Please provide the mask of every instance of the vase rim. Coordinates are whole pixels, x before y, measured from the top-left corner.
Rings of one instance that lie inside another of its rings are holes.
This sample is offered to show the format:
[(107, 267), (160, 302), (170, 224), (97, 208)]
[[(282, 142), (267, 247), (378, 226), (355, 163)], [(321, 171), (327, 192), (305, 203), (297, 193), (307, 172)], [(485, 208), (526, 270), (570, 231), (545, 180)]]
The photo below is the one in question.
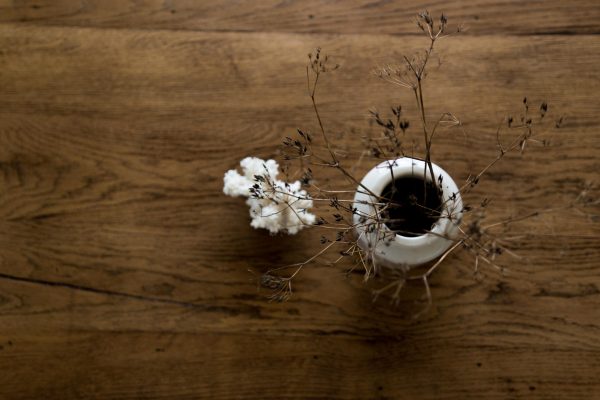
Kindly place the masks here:
[[(435, 179), (439, 179), (442, 192), (442, 214), (434, 224), (430, 232), (415, 236), (404, 236), (396, 233), (392, 240), (388, 241), (385, 249), (374, 250), (372, 247), (382, 247), (376, 237), (361, 226), (361, 215), (354, 215), (354, 221), (359, 239), (359, 245), (368, 247), (376, 253), (380, 253), (380, 258), (388, 264), (396, 263), (409, 266), (423, 264), (441, 255), (453, 243), (451, 237), (455, 235), (462, 216), (462, 202), (459, 189), (448, 173), (436, 164), (432, 163)], [(399, 177), (414, 176), (422, 179), (424, 175), (419, 172), (424, 170), (426, 165), (424, 160), (408, 157), (403, 157), (384, 161), (375, 166), (366, 174), (356, 192), (354, 206), (364, 216), (377, 214), (377, 209), (373, 205), (376, 200), (373, 195), (380, 196), (384, 188)], [(392, 230), (383, 223), (383, 229), (378, 228), (375, 236), (385, 235)], [(426, 179), (431, 182), (431, 176), (427, 172)], [(368, 193), (360, 187), (365, 187), (369, 189)]]

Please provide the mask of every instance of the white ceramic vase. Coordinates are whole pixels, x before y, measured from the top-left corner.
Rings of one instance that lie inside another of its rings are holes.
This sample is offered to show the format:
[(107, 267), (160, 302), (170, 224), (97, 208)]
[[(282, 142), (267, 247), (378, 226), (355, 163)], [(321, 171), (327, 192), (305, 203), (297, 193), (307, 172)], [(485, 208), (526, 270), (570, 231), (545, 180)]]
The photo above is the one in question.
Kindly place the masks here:
[[(400, 178), (413, 177), (423, 179), (425, 165), (424, 161), (407, 157), (384, 161), (369, 171), (362, 180), (354, 198), (354, 205), (356, 212), (353, 217), (359, 246), (365, 251), (375, 265), (408, 270), (412, 267), (424, 264), (441, 256), (454, 243), (452, 239), (456, 237), (462, 216), (462, 202), (459, 190), (456, 184), (444, 170), (433, 163), (433, 172), (438, 184), (441, 181), (441, 192), (442, 208), (440, 217), (433, 225), (429, 232), (419, 236), (403, 236), (399, 234), (394, 234), (384, 223), (377, 223), (377, 218), (372, 218), (379, 215), (379, 207), (373, 204), (381, 201), (374, 196), (381, 196), (384, 190), (392, 181)], [(431, 176), (428, 168), (427, 173), (427, 179), (431, 181)]]

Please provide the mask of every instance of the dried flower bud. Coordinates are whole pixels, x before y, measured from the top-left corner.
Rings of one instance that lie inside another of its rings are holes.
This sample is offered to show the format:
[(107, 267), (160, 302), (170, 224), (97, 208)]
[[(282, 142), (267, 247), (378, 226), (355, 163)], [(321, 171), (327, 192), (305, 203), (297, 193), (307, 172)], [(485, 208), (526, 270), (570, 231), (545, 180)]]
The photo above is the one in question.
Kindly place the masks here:
[(261, 276), (260, 282), (263, 287), (275, 290), (281, 288), (285, 283), (283, 278), (267, 273), (266, 273)]
[(399, 126), (402, 131), (404, 132), (408, 129), (410, 125), (408, 120), (405, 120), (401, 121)]
[(540, 106), (540, 113), (542, 119), (545, 115), (548, 109), (548, 106), (546, 102), (543, 102)]
[(433, 21), (428, 11), (427, 10), (419, 14), (419, 17), (425, 21), (425, 23), (431, 27), (433, 26)]
[(442, 13), (440, 18), (440, 22), (442, 26), (446, 25), (447, 21), (447, 20), (446, 16)]

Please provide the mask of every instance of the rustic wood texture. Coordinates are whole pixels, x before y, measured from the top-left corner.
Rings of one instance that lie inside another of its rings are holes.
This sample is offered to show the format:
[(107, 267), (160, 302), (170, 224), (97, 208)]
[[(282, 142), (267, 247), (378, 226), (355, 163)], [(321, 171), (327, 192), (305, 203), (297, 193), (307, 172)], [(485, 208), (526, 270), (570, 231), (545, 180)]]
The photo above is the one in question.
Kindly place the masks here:
[(561, 130), (547, 134), (553, 145), (510, 157), (493, 169), (476, 196), (491, 198), (490, 219), (571, 202), (589, 180), (599, 182), (600, 127), (598, 102), (600, 53), (600, 6), (596, 1), (498, 2), (380, 2), (94, 1), (0, 1), (0, 399), (156, 399), (229, 398), (278, 399), (513, 399), (600, 399), (600, 230), (597, 205), (583, 215), (573, 209), (538, 216), (513, 227), (522, 238), (513, 249), (524, 259), (504, 258), (507, 276), (488, 271), (481, 282), (472, 277), (473, 260), (466, 254), (453, 255), (431, 280), (434, 306), (419, 319), (410, 318), (422, 305), (409, 296), (395, 309), (384, 301), (374, 302), (359, 273), (346, 278), (344, 266), (313, 265), (300, 275), (289, 303), (269, 303), (257, 288), (256, 272), (305, 259), (319, 250), (318, 235), (307, 231), (289, 238), (251, 229), (244, 201), (222, 196), (222, 174), (248, 155), (277, 157), (280, 140), (298, 127), (316, 128), (305, 88), (304, 64), (309, 49), (320, 45), (342, 65), (340, 70), (324, 79), (320, 97), (325, 124), (347, 134), (343, 140), (351, 149), (361, 140), (350, 132), (367, 128), (367, 109), (400, 103), (414, 116), (411, 96), (377, 80), (369, 71), (423, 45), (409, 18), (421, 8), (446, 12), (452, 22), (463, 21), (470, 30), (441, 44), (442, 66), (433, 70), (425, 89), (431, 114), (449, 110), (462, 117), (470, 133), (468, 143), (459, 134), (439, 136), (432, 157), (459, 181), (495, 156), (495, 128), (502, 114), (518, 110), (525, 94), (535, 103), (544, 100), (567, 117)]

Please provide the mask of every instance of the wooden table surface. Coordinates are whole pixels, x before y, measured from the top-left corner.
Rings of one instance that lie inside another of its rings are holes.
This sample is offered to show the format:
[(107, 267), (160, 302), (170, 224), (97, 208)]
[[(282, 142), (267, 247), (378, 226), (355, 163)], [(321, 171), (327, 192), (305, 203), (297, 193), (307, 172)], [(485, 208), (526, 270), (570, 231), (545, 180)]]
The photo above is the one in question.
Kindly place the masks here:
[(289, 303), (267, 302), (265, 289), (257, 290), (257, 272), (308, 258), (321, 246), (314, 230), (286, 238), (251, 229), (244, 201), (222, 195), (222, 175), (246, 156), (277, 157), (281, 139), (299, 127), (316, 128), (305, 86), (306, 53), (321, 45), (342, 67), (323, 82), (320, 100), (325, 123), (344, 133), (367, 129), (367, 109), (400, 103), (413, 113), (410, 94), (377, 80), (370, 71), (426, 44), (411, 19), (421, 9), (447, 13), (451, 23), (462, 22), (469, 30), (440, 46), (443, 64), (433, 70), (425, 88), (431, 112), (452, 111), (463, 119), (470, 138), (468, 147), (460, 136), (439, 136), (432, 157), (458, 180), (465, 181), (468, 164), (480, 168), (496, 155), (495, 128), (502, 115), (519, 109), (524, 95), (537, 104), (547, 99), (552, 111), (566, 115), (562, 129), (548, 134), (553, 145), (510, 157), (494, 167), (476, 195), (491, 198), (490, 219), (569, 203), (590, 181), (599, 184), (600, 4), (596, 1), (410, 1), (182, 1), (21, 0), (0, 3), (0, 399), (191, 399), (198, 398), (309, 399), (600, 399), (600, 233), (597, 189), (589, 191), (590, 208), (569, 208), (534, 218), (512, 227), (521, 238), (512, 248), (522, 259), (504, 256), (505, 277), (488, 269), (481, 280), (473, 277), (473, 260), (466, 254), (453, 255), (431, 280), (433, 307), (417, 320), (410, 316), (423, 304), (408, 295), (396, 309), (383, 300), (373, 303), (360, 274), (345, 275), (347, 267), (315, 263), (299, 276)]

